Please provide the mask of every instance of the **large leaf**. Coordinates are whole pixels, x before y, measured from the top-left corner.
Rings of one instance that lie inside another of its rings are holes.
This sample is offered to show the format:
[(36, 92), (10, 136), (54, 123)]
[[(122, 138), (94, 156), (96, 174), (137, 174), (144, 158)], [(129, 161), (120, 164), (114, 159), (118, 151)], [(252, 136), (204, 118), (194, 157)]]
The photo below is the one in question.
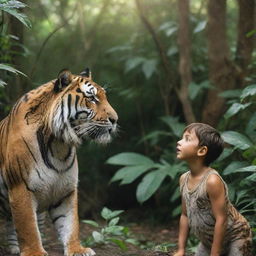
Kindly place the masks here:
[(153, 165), (154, 163), (151, 159), (141, 154), (131, 152), (127, 152), (125, 153), (121, 153), (109, 158), (106, 163), (114, 165), (126, 165), (130, 166), (135, 165)]
[(121, 185), (127, 184), (131, 183), (141, 175), (151, 168), (152, 168), (152, 165), (138, 165), (136, 166), (130, 166), (124, 167), (118, 170), (115, 174), (111, 180), (111, 182), (121, 180)]
[(248, 163), (247, 162), (235, 161), (233, 162), (231, 162), (224, 170), (222, 174), (225, 175), (227, 175), (237, 173), (237, 170), (241, 168), (241, 167), (245, 167)]
[(149, 79), (156, 70), (157, 62), (155, 59), (150, 59), (152, 60), (145, 60), (143, 63), (142, 69), (144, 74), (147, 79)]
[(256, 124), (255, 126), (256, 122), (256, 113), (254, 113), (250, 118), (249, 122), (247, 123), (246, 130), (245, 130), (247, 135), (252, 139), (253, 139), (254, 143), (256, 140)]
[(253, 146), (252, 142), (244, 135), (238, 132), (232, 131), (227, 131), (222, 133), (222, 138), (223, 136), (224, 141), (231, 145), (236, 146), (234, 147), (242, 150), (245, 150)]
[(221, 161), (228, 157), (234, 152), (234, 148), (224, 148), (223, 152), (222, 153), (217, 159), (216, 161)]
[(236, 89), (234, 90), (225, 90), (225, 91), (220, 93), (219, 96), (223, 97), (224, 98), (239, 98), (241, 96), (242, 90), (240, 89)]
[(184, 124), (179, 122), (178, 119), (179, 118), (175, 118), (170, 116), (166, 116), (159, 118), (163, 121), (170, 127), (172, 131), (177, 137), (181, 137), (182, 134), (184, 130), (185, 126)]
[(4, 10), (7, 9), (17, 9), (26, 7), (27, 5), (19, 1), (15, 0), (10, 0), (6, 1), (8, 0), (5, 1), (1, 0), (0, 3), (0, 10), (6, 11)]
[(0, 70), (3, 70), (17, 74), (22, 74), (20, 75), (27, 76), (25, 74), (18, 70), (14, 68), (9, 65), (5, 64), (0, 64)]
[(207, 21), (201, 21), (201, 23), (200, 21), (196, 27), (193, 32), (196, 33), (203, 31), (206, 27)]
[(233, 103), (229, 109), (227, 111), (224, 116), (227, 119), (233, 116), (242, 110), (243, 110), (252, 104), (252, 103), (241, 104), (239, 103)]
[(7, 83), (0, 79), (0, 87), (4, 87)]
[(92, 235), (96, 243), (104, 243), (104, 236), (100, 233), (96, 231), (93, 231)]
[(134, 57), (129, 59), (128, 59), (125, 64), (125, 72), (129, 72), (131, 70), (135, 68), (143, 62), (144, 62), (145, 58), (141, 57)]
[(151, 197), (156, 191), (160, 186), (167, 174), (166, 173), (159, 170), (155, 171), (153, 171), (149, 173), (143, 178), (142, 182), (138, 185), (136, 193), (137, 200), (141, 203), (142, 203)]
[(252, 166), (248, 166), (237, 169), (236, 172), (255, 172), (256, 174), (256, 166), (254, 165), (250, 165)]
[(26, 15), (22, 13), (18, 12), (14, 9), (8, 8), (6, 8), (3, 10), (16, 18), (26, 26), (26, 27), (31, 28), (32, 26), (31, 22), (30, 21)]
[(197, 84), (193, 82), (192, 81), (189, 85), (188, 90), (189, 88), (189, 98), (193, 100), (194, 100), (200, 91), (201, 89), (201, 87)]
[(104, 207), (101, 212), (101, 216), (106, 220), (110, 220), (110, 219), (114, 218), (119, 215), (124, 211), (122, 210), (118, 210), (112, 211), (106, 207)]
[(241, 97), (240, 96), (241, 100), (242, 100), (247, 97), (250, 96), (256, 95), (256, 84), (248, 86), (247, 87), (243, 89)]

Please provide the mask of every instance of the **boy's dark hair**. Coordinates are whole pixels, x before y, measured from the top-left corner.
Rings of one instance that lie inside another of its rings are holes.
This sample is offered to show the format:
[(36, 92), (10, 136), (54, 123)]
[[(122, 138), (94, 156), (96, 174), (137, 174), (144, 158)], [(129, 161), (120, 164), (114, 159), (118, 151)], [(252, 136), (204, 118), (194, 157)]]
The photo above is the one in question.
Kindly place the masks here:
[(208, 149), (207, 153), (204, 160), (204, 164), (207, 166), (219, 157), (223, 150), (224, 146), (224, 142), (219, 132), (215, 129), (209, 125), (202, 123), (192, 123), (184, 129), (184, 133), (186, 131), (190, 131), (194, 130), (197, 137), (199, 141), (199, 145), (197, 146), (206, 146)]

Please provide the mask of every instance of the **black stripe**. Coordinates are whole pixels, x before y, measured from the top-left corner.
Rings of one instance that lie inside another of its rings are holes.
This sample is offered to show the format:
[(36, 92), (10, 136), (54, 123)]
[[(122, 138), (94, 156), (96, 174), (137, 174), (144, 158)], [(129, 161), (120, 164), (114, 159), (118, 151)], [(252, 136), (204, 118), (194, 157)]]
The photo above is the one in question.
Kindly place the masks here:
[(68, 94), (68, 117), (70, 117), (71, 111), (71, 102), (72, 98), (71, 94)]
[(49, 211), (53, 209), (55, 209), (59, 207), (62, 203), (74, 193), (74, 190), (70, 192), (66, 195), (60, 200), (55, 204), (50, 206), (49, 209)]
[[(20, 174), (21, 178), (25, 185), (27, 190), (31, 192), (35, 192), (35, 190), (32, 190), (28, 185), (25, 178), (24, 178), (20, 162), (20, 161), (17, 157), (17, 161), (20, 169)], [(28, 171), (26, 166), (24, 166), (24, 169), (27, 170), (27, 174), (28, 176)]]
[(78, 105), (78, 104), (80, 97), (79, 95), (76, 95), (75, 106), (76, 113), (78, 111), (78, 107), (77, 109)]
[(58, 171), (53, 165), (50, 161), (47, 154), (47, 150), (46, 145), (48, 145), (48, 143), (45, 143), (44, 138), (43, 130), (41, 126), (37, 131), (37, 139), (41, 155), (45, 165), (49, 168), (54, 170), (57, 171)]
[(64, 215), (60, 215), (58, 216), (53, 219), (52, 218), (52, 223), (55, 223), (58, 219), (67, 217)]
[(32, 157), (37, 164), (37, 161), (35, 157), (27, 143), (23, 137), (22, 136), (23, 142), (24, 142)]
[(62, 98), (61, 105), (61, 115), (62, 123), (64, 123), (64, 105), (63, 100)]

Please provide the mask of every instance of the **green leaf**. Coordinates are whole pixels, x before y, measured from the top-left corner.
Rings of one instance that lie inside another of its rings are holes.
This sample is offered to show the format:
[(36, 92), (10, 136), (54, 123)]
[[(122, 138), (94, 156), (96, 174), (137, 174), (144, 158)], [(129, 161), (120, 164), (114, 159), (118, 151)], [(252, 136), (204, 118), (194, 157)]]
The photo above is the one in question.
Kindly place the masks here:
[(225, 175), (227, 175), (236, 173), (238, 172), (236, 171), (242, 167), (246, 166), (248, 164), (247, 162), (235, 161), (233, 162), (231, 162), (224, 170), (222, 174)]
[(156, 70), (157, 62), (155, 59), (150, 59), (152, 60), (145, 60), (143, 63), (142, 69), (144, 74), (147, 79), (149, 79)]
[(143, 63), (145, 59), (146, 58), (140, 57), (134, 57), (129, 59), (128, 59), (125, 64), (125, 71), (126, 73), (135, 68), (139, 65)]
[(122, 235), (122, 230), (123, 232), (124, 227), (120, 226), (107, 226), (109, 227), (105, 227), (104, 230), (105, 233), (118, 236)]
[(140, 203), (144, 202), (152, 196), (160, 186), (166, 176), (166, 173), (159, 170), (155, 171), (153, 171), (144, 176), (144, 177), (141, 183), (138, 185), (136, 193), (137, 199)]
[(200, 91), (201, 89), (201, 87), (197, 84), (193, 82), (192, 81), (189, 85), (188, 89), (189, 91), (189, 98), (192, 100), (194, 100)]
[(254, 29), (250, 31), (246, 34), (246, 37), (250, 37), (254, 35), (255, 33), (256, 35), (256, 29)]
[(93, 231), (92, 235), (96, 243), (104, 243), (104, 236), (100, 233), (96, 231)]
[(95, 227), (99, 227), (99, 224), (96, 222), (92, 220), (82, 220), (82, 222), (90, 225)]
[(247, 97), (250, 96), (256, 95), (256, 84), (248, 86), (247, 87), (243, 89), (242, 94), (240, 97), (241, 101), (242, 100)]
[(13, 9), (6, 8), (4, 11), (8, 13), (16, 18), (27, 27), (30, 28), (32, 27), (32, 25), (30, 21), (26, 15), (22, 13), (20, 13)]
[(178, 53), (178, 50), (176, 46), (173, 46), (169, 48), (167, 52), (167, 56), (169, 56), (169, 57), (174, 55)]
[(0, 79), (0, 87), (4, 87), (7, 83)]
[(233, 103), (229, 109), (227, 111), (224, 116), (224, 118), (228, 119), (229, 118), (233, 116), (239, 112), (239, 111), (243, 110), (252, 104), (252, 103), (241, 104), (239, 103)]
[(222, 153), (217, 159), (216, 161), (218, 161), (218, 162), (223, 160), (228, 157), (234, 152), (234, 148), (224, 148), (223, 152)]
[(196, 33), (203, 31), (206, 27), (207, 21), (201, 21), (201, 23), (200, 21), (196, 27), (193, 32)]
[(245, 150), (253, 146), (252, 142), (244, 135), (238, 132), (232, 131), (227, 131), (222, 133), (222, 136), (225, 142), (231, 145), (236, 146), (234, 147), (242, 150)]
[(114, 226), (119, 222), (120, 218), (121, 217), (117, 217), (112, 219), (111, 220), (108, 225), (110, 226)]
[(127, 250), (127, 247), (124, 241), (117, 239), (111, 238), (110, 241), (111, 241), (115, 244), (120, 248), (123, 250)]
[(255, 173), (251, 175), (247, 177), (246, 176), (246, 180), (253, 182), (256, 182), (256, 173)]
[(151, 159), (141, 154), (130, 152), (124, 152), (126, 153), (121, 153), (109, 158), (106, 163), (114, 165), (126, 165), (130, 166), (137, 165), (153, 165), (154, 163)]
[(219, 96), (223, 97), (224, 98), (239, 98), (241, 96), (242, 90), (240, 89), (237, 89), (233, 90), (225, 90), (224, 92), (220, 93), (219, 92)]
[(256, 113), (254, 113), (250, 118), (249, 122), (247, 123), (246, 130), (245, 130), (247, 135), (252, 139), (255, 141), (256, 141), (255, 139), (256, 139)]
[(26, 7), (27, 5), (19, 1), (15, 0), (1, 0), (0, 6), (0, 10), (6, 11), (5, 10), (5, 9), (14, 8), (12, 9), (17, 9)]
[(236, 170), (236, 172), (256, 172), (256, 166), (254, 165), (250, 165), (252, 166), (243, 167)]
[(174, 216), (174, 218), (180, 215), (181, 213), (181, 205), (178, 205), (172, 212), (171, 214), (173, 218)]
[(118, 181), (116, 180), (121, 180), (121, 185), (128, 184), (132, 183), (132, 182), (145, 172), (153, 167), (153, 165), (149, 164), (151, 165), (144, 165), (130, 166), (124, 167), (118, 170), (115, 174), (111, 180), (111, 182)]
[(178, 137), (181, 137), (184, 130), (185, 126), (184, 124), (179, 122), (178, 120), (179, 119), (174, 117), (168, 116), (163, 116), (165, 117), (161, 117), (160, 119), (169, 126), (174, 134), (175, 135)]
[(26, 77), (26, 75), (20, 71), (6, 64), (0, 64), (0, 70), (3, 70), (11, 72), (16, 74), (20, 74)]
[(169, 37), (175, 33), (178, 29), (177, 27), (172, 27), (170, 28), (165, 30), (165, 33), (167, 37)]
[(118, 210), (112, 211), (106, 207), (104, 207), (101, 212), (101, 215), (105, 220), (109, 220), (119, 215), (123, 212), (125, 211), (121, 210)]

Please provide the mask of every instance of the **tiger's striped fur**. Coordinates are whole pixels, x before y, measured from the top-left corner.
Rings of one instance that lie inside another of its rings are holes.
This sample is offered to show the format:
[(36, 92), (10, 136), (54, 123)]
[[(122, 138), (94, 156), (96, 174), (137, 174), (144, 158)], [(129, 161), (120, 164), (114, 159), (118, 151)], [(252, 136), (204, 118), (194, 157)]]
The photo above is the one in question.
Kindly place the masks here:
[(76, 148), (83, 140), (89, 138), (100, 143), (109, 143), (112, 136), (116, 131), (117, 114), (107, 101), (105, 90), (93, 81), (87, 70), (79, 75), (73, 75), (70, 71), (66, 70), (60, 73), (57, 79), (51, 81), (29, 92), (18, 100), (7, 117), (0, 122), (0, 216), (6, 219), (10, 252), (15, 253), (21, 252), (21, 256), (37, 256), (48, 255), (43, 248), (37, 222), (41, 222), (39, 215), (47, 211), (52, 219), (64, 247), (65, 256), (90, 256), (95, 254), (92, 249), (81, 247), (79, 240), (79, 224), (77, 210), (77, 194), (78, 172), (76, 153)]

